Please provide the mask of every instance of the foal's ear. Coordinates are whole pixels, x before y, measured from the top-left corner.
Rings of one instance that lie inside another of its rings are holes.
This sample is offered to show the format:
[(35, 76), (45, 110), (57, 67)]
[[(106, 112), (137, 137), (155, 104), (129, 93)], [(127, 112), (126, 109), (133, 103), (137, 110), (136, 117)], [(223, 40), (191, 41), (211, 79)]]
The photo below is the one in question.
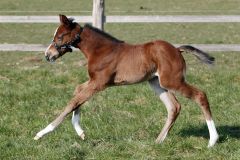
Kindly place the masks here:
[(71, 24), (71, 20), (70, 22), (69, 19), (64, 15), (59, 15), (61, 25), (62, 24), (68, 26)]

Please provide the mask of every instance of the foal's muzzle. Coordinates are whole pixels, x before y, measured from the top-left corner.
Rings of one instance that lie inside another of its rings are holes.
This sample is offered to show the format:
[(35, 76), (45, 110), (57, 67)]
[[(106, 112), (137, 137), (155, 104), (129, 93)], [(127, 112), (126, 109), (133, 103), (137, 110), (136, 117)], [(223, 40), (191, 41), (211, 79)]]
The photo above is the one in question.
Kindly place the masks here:
[(47, 61), (50, 61), (49, 55), (46, 55), (45, 57)]
[(52, 62), (53, 62), (57, 59), (62, 56), (66, 53), (68, 52), (72, 52), (73, 51), (71, 47), (70, 46), (64, 47), (56, 49), (57, 50), (52, 53), (50, 50), (50, 52), (48, 51), (45, 52), (45, 57), (47, 61)]
[(56, 51), (52, 52), (50, 51), (46, 51), (45, 53), (45, 57), (47, 61), (52, 62), (53, 62), (59, 57), (59, 53)]
[(55, 56), (51, 57), (48, 55), (45, 56), (45, 57), (47, 61), (52, 62), (54, 62), (58, 57), (59, 56)]

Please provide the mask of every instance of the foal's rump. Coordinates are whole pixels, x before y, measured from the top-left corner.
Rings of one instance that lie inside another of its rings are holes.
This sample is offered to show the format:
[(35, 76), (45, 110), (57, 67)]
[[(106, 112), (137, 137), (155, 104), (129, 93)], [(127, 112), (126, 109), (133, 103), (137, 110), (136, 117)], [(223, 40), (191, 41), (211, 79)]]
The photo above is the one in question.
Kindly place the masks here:
[[(211, 56), (207, 53), (201, 50), (190, 45), (183, 45), (177, 48), (171, 44), (165, 41), (159, 40), (152, 43), (153, 44), (155, 45), (151, 46), (151, 51), (154, 55), (155, 54), (157, 53), (158, 57), (159, 55), (161, 56), (159, 60), (166, 61), (170, 60), (172, 64), (173, 63), (180, 63), (177, 61), (182, 61), (184, 60), (181, 54), (183, 52), (191, 53), (192, 54), (197, 57), (200, 61), (206, 64), (210, 64), (210, 65), (214, 63), (215, 58)], [(151, 43), (148, 43), (144, 45), (147, 46)]]
[(182, 52), (188, 52), (194, 55), (202, 62), (208, 64), (213, 64), (214, 62), (214, 57), (212, 57), (207, 53), (201, 50), (189, 45), (184, 45), (177, 48), (175, 47), (171, 44), (165, 41), (155, 41), (153, 46), (151, 46), (151, 54), (150, 54), (154, 60), (157, 66), (157, 72), (159, 76), (159, 79), (161, 87), (168, 89), (175, 89), (179, 87), (185, 81), (184, 79), (186, 67), (185, 61), (183, 55), (182, 57)]

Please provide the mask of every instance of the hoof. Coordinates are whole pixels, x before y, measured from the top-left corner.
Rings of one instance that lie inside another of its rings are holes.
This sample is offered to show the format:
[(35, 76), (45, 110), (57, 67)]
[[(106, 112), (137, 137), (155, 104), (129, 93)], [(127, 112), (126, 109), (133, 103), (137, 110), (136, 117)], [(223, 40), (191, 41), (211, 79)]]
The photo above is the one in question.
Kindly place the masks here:
[(163, 142), (165, 138), (161, 137), (158, 137), (155, 141), (155, 143), (159, 144), (163, 143)]
[(156, 138), (155, 143), (160, 144), (161, 142), (161, 140), (160, 139), (157, 139)]
[(215, 137), (214, 138), (209, 140), (208, 147), (209, 148), (213, 147), (215, 145), (219, 138), (219, 135), (215, 135)]
[(34, 140), (38, 140), (42, 137), (40, 137), (36, 135), (34, 138)]
[(84, 140), (85, 140), (85, 134), (83, 132), (80, 136), (81, 139)]
[(167, 135), (167, 131), (164, 135), (163, 133), (163, 137), (162, 134), (159, 135), (155, 141), (155, 143), (160, 144), (161, 142), (162, 144), (165, 139)]
[(159, 139), (157, 139), (156, 138), (155, 143), (159, 144), (163, 143), (163, 140)]

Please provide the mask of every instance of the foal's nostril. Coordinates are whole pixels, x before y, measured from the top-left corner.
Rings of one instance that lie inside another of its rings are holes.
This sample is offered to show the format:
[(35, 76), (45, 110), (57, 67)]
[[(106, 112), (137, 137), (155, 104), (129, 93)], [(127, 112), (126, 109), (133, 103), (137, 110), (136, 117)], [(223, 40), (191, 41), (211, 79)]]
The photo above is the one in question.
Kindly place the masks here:
[(49, 60), (49, 55), (46, 55), (45, 57), (48, 62)]

